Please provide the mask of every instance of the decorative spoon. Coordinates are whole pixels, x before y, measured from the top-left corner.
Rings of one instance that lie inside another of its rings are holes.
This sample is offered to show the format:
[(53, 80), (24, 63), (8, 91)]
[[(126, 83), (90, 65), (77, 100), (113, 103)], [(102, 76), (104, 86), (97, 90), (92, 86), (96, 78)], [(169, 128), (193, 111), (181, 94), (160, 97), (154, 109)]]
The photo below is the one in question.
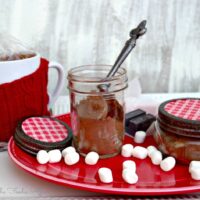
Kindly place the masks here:
[[(131, 30), (129, 36), (130, 34), (130, 39), (127, 40), (124, 47), (123, 48), (117, 58), (114, 64), (104, 80), (106, 80), (115, 75), (115, 74), (118, 70), (121, 65), (132, 50), (136, 45), (136, 40), (141, 36), (145, 34), (147, 30), (146, 25), (146, 20), (143, 20), (136, 28)], [(102, 92), (104, 92), (108, 90), (109, 84), (100, 84), (102, 85), (98, 85), (99, 90)]]

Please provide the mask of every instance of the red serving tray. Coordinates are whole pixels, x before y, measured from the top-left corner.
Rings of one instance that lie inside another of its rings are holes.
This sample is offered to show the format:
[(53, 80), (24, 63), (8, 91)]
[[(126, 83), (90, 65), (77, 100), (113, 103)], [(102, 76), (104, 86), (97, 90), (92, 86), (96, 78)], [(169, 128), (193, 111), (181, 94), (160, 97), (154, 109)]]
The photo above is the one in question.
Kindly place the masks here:
[[(138, 182), (134, 185), (130, 185), (124, 182), (121, 176), (122, 172), (122, 165), (123, 161), (130, 159), (130, 158), (124, 158), (120, 155), (112, 158), (102, 159), (95, 165), (93, 166), (85, 165), (83, 156), (78, 163), (72, 166), (67, 166), (62, 159), (61, 163), (40, 165), (36, 160), (36, 158), (26, 153), (17, 147), (12, 137), (8, 145), (8, 151), (11, 158), (16, 164), (24, 170), (40, 178), (59, 184), (82, 190), (104, 193), (124, 195), (158, 195), (181, 194), (196, 192), (200, 192), (200, 181), (192, 180), (188, 171), (188, 167), (177, 163), (176, 166), (171, 172), (163, 172), (160, 167), (152, 164), (149, 158), (142, 160), (131, 158), (131, 159), (135, 161), (137, 166), (136, 173), (138, 174), (139, 178)], [(114, 182), (113, 183), (107, 184), (101, 183), (98, 177), (97, 172), (100, 167), (108, 167), (112, 169)], [(56, 117), (70, 125), (70, 115), (66, 114), (58, 117)], [(155, 144), (151, 136), (147, 136), (145, 143), (141, 146), (155, 145)], [(126, 135), (125, 139), (125, 143), (131, 143), (135, 145), (132, 138)]]

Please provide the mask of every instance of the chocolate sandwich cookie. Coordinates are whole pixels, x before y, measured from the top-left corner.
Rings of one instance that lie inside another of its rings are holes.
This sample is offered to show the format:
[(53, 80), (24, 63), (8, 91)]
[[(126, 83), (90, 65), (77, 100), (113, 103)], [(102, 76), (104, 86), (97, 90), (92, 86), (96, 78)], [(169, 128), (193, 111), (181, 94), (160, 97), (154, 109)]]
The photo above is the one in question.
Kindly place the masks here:
[(17, 145), (22, 149), (28, 153), (31, 153), (32, 155), (36, 155), (38, 151), (42, 149), (48, 151), (54, 149), (59, 149), (61, 150), (71, 145), (72, 139), (72, 133), (71, 129), (68, 125), (61, 121), (57, 119), (50, 117), (30, 117), (20, 122), (17, 127), (14, 135), (14, 139)]

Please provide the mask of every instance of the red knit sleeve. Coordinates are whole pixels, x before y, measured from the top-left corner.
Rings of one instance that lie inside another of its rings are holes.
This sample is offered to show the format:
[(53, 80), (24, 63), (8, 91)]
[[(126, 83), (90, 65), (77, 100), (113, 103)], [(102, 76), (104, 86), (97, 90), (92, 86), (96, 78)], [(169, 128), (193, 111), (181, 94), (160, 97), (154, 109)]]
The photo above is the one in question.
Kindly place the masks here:
[(14, 81), (10, 83), (1, 84), (0, 87), (0, 141), (8, 141), (10, 137), (14, 134), (17, 123), (21, 120), (27, 117), (32, 116), (38, 116), (51, 115), (48, 109), (48, 105), (49, 99), (47, 91), (48, 77), (48, 61), (44, 59), (41, 59), (41, 63), (38, 69), (33, 73), (20, 79)]

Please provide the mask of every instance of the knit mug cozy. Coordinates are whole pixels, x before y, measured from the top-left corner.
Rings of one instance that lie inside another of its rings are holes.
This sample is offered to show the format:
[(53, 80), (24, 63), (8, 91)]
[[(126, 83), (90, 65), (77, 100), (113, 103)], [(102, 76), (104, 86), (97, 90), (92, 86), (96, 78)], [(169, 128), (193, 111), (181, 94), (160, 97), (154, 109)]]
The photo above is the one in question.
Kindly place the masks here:
[[(6, 83), (0, 84), (0, 142), (7, 142), (11, 136), (15, 133), (15, 130), (19, 121), (23, 120), (25, 118), (32, 116), (50, 116), (49, 106), (50, 100), (47, 89), (48, 81), (48, 70), (50, 66), (56, 68), (55, 63), (51, 64), (46, 59), (41, 58), (39, 62), (39, 67), (32, 73), (10, 82)], [(58, 70), (59, 78), (56, 88), (53, 94), (56, 94), (57, 96), (52, 97), (53, 103), (55, 101), (59, 94), (63, 86), (63, 72), (62, 68)], [(0, 76), (4, 76), (1, 73)], [(23, 67), (28, 67), (27, 65)]]

